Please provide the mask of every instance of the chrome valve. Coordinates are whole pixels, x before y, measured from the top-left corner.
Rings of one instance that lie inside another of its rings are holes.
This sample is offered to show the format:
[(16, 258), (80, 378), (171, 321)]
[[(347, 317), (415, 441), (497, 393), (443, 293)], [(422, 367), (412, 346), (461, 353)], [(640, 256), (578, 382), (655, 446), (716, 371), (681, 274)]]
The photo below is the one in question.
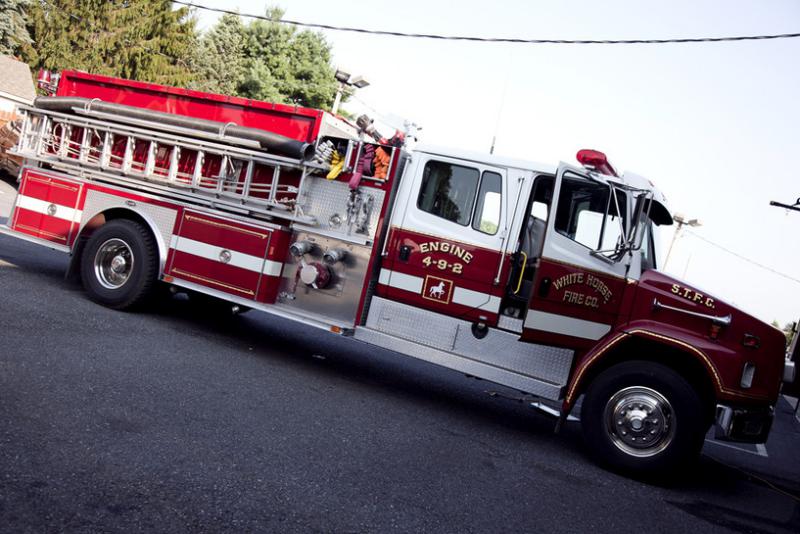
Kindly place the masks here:
[(289, 249), (291, 254), (296, 257), (301, 257), (304, 255), (313, 251), (315, 246), (312, 242), (306, 240), (302, 240), (291, 244)]
[(347, 254), (347, 250), (334, 248), (335, 249), (328, 249), (323, 255), (323, 260), (326, 264), (331, 265), (344, 261)]

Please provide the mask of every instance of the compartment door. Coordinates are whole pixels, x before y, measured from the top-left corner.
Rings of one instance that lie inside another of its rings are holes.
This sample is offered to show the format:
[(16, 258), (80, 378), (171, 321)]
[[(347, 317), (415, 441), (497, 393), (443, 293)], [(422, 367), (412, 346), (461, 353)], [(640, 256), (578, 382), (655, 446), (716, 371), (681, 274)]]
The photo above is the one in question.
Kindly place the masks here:
[(79, 208), (83, 190), (83, 183), (66, 179), (56, 174), (46, 173), (27, 168), (23, 170), (20, 188), (16, 200), (10, 227), (18, 232), (66, 246), (71, 245), (77, 235), (82, 213)]
[(215, 217), (186, 209), (181, 217), (178, 230), (172, 241), (166, 274), (219, 291), (244, 298), (265, 301), (274, 293), (279, 281), (282, 264), (267, 258), (274, 230)]

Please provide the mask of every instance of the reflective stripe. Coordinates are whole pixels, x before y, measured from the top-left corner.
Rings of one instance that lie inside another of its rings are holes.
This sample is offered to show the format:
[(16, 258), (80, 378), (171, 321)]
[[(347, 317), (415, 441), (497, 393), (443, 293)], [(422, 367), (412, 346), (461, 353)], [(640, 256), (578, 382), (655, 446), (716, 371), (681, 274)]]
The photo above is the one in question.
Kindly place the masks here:
[[(80, 221), (82, 211), (68, 207), (51, 203), (40, 199), (22, 195), (18, 195), (17, 200), (17, 206), (25, 209), (64, 220), (71, 222), (76, 222)], [(52, 215), (47, 211), (51, 205), (55, 207), (56, 211)]]
[(524, 323), (524, 327), (532, 329), (586, 339), (597, 340), (601, 338), (611, 330), (611, 326), (607, 324), (590, 321), (562, 315), (533, 310), (529, 310)]
[[(501, 301), (500, 297), (456, 286), (454, 280), (454, 287), (452, 301), (454, 303), (472, 308), (476, 308), (498, 314)], [(379, 275), (379, 283), (388, 286), (418, 294), (422, 292), (424, 282), (423, 278), (385, 269), (382, 269)]]
[(257, 257), (221, 247), (182, 237), (173, 236), (171, 247), (176, 250), (210, 260), (220, 262), (220, 257), (223, 251), (230, 252), (230, 259), (226, 263), (232, 266), (255, 272), (260, 272), (269, 276), (280, 276), (282, 265), (281, 263)]
[(414, 293), (421, 293), (424, 281), (422, 278), (398, 272), (383, 269), (380, 274), (379, 283)]

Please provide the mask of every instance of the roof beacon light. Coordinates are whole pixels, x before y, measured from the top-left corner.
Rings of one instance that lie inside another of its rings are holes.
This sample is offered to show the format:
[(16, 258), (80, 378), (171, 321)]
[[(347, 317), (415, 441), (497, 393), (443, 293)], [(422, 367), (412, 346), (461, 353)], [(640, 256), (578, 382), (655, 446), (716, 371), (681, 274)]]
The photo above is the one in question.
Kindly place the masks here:
[(618, 177), (616, 170), (612, 167), (604, 153), (593, 149), (581, 149), (576, 153), (576, 158), (584, 167), (591, 168), (601, 173), (613, 176)]

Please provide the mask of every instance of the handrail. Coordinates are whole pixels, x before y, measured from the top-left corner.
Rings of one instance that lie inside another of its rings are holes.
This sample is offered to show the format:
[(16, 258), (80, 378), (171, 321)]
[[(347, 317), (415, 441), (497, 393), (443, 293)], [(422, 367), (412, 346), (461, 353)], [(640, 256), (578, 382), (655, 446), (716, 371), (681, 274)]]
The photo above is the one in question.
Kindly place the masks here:
[(683, 313), (695, 317), (711, 320), (713, 324), (721, 326), (729, 326), (732, 322), (732, 315), (728, 314), (727, 316), (717, 316), (705, 314), (667, 305), (660, 302), (654, 297), (653, 306), (654, 309), (664, 309)]
[(526, 267), (528, 257), (526, 253), (522, 251), (519, 252), (523, 257), (522, 267), (518, 281), (517, 286), (514, 292), (514, 295), (517, 295), (520, 291)]

